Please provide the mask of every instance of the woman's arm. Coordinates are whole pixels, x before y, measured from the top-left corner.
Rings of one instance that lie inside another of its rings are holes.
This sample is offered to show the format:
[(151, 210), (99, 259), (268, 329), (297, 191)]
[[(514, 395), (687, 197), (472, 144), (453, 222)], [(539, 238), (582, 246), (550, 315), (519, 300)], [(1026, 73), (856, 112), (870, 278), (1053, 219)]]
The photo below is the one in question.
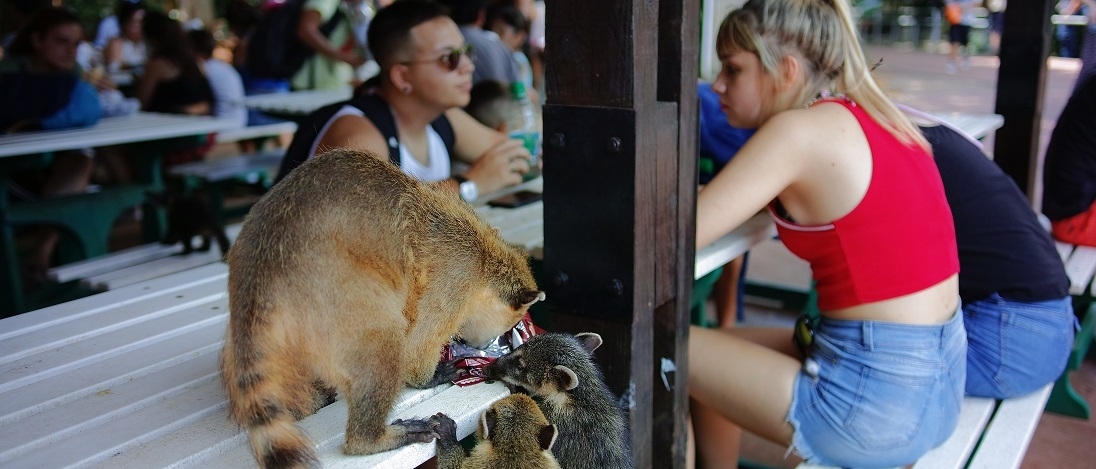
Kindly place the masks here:
[(358, 67), (366, 63), (363, 58), (352, 52), (344, 52), (329, 43), (327, 39), (320, 30), (324, 23), (321, 12), (306, 7), (301, 14), (296, 33), (298, 38), (317, 53), (333, 60), (345, 62), (354, 67)]
[(855, 118), (839, 104), (826, 104), (809, 109), (782, 112), (769, 119), (747, 142), (734, 157), (698, 195), (696, 239), (698, 249), (711, 243), (739, 226), (780, 195), (786, 208), (803, 224), (827, 223), (840, 217), (856, 206), (866, 190), (871, 178), (871, 153)]

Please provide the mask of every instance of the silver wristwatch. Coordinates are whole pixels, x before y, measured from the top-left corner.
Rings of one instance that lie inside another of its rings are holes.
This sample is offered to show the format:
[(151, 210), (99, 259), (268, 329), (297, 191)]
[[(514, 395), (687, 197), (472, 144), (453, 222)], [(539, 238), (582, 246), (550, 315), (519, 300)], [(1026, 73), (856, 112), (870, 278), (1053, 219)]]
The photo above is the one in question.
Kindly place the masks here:
[(478, 187), (474, 181), (472, 181), (461, 175), (453, 175), (452, 178), (458, 182), (459, 188), (459, 193), (462, 199), (468, 202), (472, 202), (476, 200), (479, 194)]

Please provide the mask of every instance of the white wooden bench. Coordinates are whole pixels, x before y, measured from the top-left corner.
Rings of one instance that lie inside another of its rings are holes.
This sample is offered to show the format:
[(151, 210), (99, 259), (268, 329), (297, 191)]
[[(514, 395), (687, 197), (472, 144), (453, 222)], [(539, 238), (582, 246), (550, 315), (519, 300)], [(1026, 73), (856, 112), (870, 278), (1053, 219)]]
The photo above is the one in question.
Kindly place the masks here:
[(220, 132), (217, 133), (216, 139), (217, 143), (233, 142), (260, 138), (275, 137), (285, 134), (291, 134), (297, 131), (297, 123), (290, 121), (285, 121), (268, 124), (252, 126), (246, 126)]
[[(217, 366), (228, 314), (226, 289), (227, 265), (216, 263), (0, 320), (0, 456), (0, 467), (86, 467), (155, 468), (256, 467), (244, 432), (230, 420)], [(346, 456), (340, 452), (347, 411), (342, 399), (299, 422), (315, 443), (325, 468), (354, 467), (412, 468), (434, 456), (435, 444), (418, 444), (373, 456)], [(496, 400), (509, 394), (504, 386), (496, 383), (459, 387), (446, 385), (427, 390), (406, 390), (389, 418), (425, 418), (442, 411), (458, 423), (458, 438), (473, 433), (480, 414)]]
[[(929, 452), (911, 466), (915, 469), (1000, 469), (1019, 468), (1036, 428), (1053, 385), (1048, 385), (1033, 393), (1022, 397), (998, 401), (992, 399), (968, 397), (964, 399), (957, 428), (945, 443)], [(829, 467), (803, 463), (797, 469), (820, 469)]]
[[(110, 290), (179, 272), (203, 265), (220, 262), (222, 254), (214, 244), (208, 252), (194, 252), (188, 255), (181, 255), (182, 244), (165, 245), (155, 242), (117, 251), (53, 268), (48, 271), (48, 276), (59, 283), (80, 280), (82, 286), (94, 290)], [(238, 223), (225, 227), (226, 234), (230, 240), (235, 240), (243, 224)], [(195, 246), (199, 241), (196, 236), (192, 241)]]

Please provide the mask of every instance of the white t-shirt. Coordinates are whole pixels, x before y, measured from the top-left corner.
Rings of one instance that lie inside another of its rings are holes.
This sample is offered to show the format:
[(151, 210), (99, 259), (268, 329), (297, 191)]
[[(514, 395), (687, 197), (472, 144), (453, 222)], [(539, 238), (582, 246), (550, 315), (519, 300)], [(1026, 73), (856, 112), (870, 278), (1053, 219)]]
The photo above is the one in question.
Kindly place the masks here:
[(229, 64), (218, 59), (210, 59), (205, 61), (205, 72), (215, 98), (215, 105), (213, 111), (213, 115), (221, 119), (232, 120), (239, 128), (247, 125), (247, 110), (244, 104), (244, 86), (238, 72)]
[[(451, 172), (449, 155), (443, 140), (432, 127), (428, 125), (427, 129), (428, 147), (428, 164), (424, 165), (417, 160), (403, 144), (399, 142), (400, 160), (400, 167), (403, 172), (421, 181), (428, 182), (443, 180), (450, 178)], [(315, 156), (320, 142), (332, 124), (340, 117), (350, 115), (365, 117), (361, 110), (351, 105), (345, 105), (332, 116), (319, 132), (316, 139), (312, 144), (309, 154), (309, 159)], [(380, 155), (387, 158), (388, 154)], [(390, 146), (393, 142), (388, 142)]]

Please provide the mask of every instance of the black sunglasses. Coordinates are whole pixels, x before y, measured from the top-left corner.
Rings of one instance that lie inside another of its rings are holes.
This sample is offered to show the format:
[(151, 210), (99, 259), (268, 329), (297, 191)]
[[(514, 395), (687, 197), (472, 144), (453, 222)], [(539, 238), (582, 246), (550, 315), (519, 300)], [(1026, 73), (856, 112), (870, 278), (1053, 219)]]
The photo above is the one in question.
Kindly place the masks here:
[(469, 43), (457, 48), (452, 50), (448, 53), (437, 58), (431, 59), (417, 60), (401, 62), (399, 64), (408, 65), (416, 63), (438, 62), (450, 72), (454, 71), (459, 67), (462, 55), (467, 56), (470, 60), (473, 59), (473, 46)]

